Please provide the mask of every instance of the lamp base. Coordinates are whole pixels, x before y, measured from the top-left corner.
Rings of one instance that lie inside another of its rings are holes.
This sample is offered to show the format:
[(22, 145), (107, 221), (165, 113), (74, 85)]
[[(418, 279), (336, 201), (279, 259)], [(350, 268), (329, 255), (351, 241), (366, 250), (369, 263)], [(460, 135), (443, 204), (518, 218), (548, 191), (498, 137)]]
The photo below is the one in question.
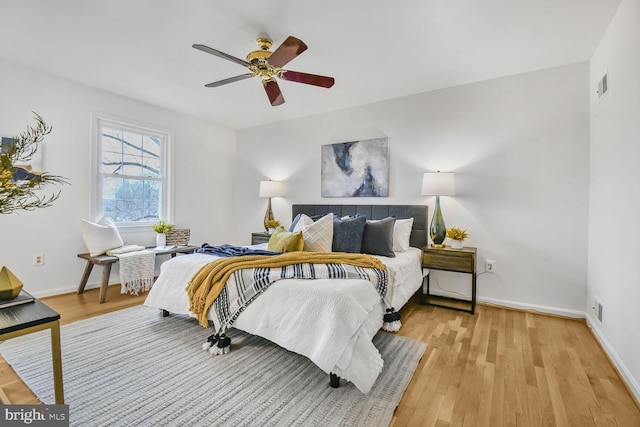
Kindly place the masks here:
[(265, 229), (266, 234), (270, 234), (269, 231), (268, 222), (274, 220), (274, 218), (271, 205), (271, 198), (269, 197), (266, 211), (263, 224)]
[(430, 233), (431, 241), (433, 242), (432, 247), (441, 248), (445, 247), (444, 242), (446, 235), (446, 228), (445, 223), (443, 219), (442, 212), (440, 206), (440, 196), (436, 196), (436, 201), (435, 210), (433, 215), (431, 224), (430, 229)]

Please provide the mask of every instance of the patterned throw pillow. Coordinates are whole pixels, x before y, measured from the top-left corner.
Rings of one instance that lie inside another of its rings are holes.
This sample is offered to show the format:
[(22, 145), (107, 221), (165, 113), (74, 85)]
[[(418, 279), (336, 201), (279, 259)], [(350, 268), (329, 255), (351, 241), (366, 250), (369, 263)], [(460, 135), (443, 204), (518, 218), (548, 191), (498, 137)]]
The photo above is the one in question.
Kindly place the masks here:
[(331, 252), (333, 236), (333, 213), (329, 213), (314, 222), (309, 216), (302, 213), (294, 228), (294, 232), (298, 231), (302, 231), (304, 242), (304, 251), (319, 252)]

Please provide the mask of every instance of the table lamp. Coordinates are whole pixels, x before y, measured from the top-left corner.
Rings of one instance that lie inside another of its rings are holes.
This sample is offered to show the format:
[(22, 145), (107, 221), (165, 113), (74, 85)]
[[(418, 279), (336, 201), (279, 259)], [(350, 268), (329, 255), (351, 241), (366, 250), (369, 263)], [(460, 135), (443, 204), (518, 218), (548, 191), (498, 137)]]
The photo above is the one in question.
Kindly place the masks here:
[(430, 233), (433, 247), (445, 247), (443, 243), (446, 236), (446, 228), (442, 213), (440, 206), (440, 196), (451, 196), (455, 195), (454, 173), (444, 173), (439, 171), (434, 173), (424, 173), (423, 178), (421, 195), (436, 195), (436, 204), (430, 228)]
[(264, 219), (264, 223), (265, 231), (268, 232), (267, 222), (274, 219), (271, 204), (271, 197), (280, 197), (284, 195), (284, 183), (277, 181), (260, 181), (259, 197), (264, 197), (268, 198), (267, 208)]

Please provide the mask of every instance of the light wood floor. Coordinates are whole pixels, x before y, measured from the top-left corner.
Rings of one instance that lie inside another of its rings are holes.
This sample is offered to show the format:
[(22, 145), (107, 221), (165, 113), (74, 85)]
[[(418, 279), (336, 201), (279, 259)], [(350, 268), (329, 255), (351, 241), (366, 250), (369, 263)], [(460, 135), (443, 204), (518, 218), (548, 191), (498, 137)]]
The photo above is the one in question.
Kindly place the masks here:
[[(479, 305), (475, 315), (442, 308), (421, 305), (411, 301), (403, 310), (403, 327), (399, 334), (428, 343), (428, 347), (392, 420), (393, 426), (640, 426), (640, 410), (583, 320), (574, 320)], [(106, 304), (98, 304), (98, 290), (89, 290), (82, 295), (68, 294), (42, 299), (45, 303), (60, 313), (62, 324), (143, 303), (145, 296), (135, 297), (119, 294), (119, 286), (110, 286)], [(37, 399), (20, 380), (4, 360), (0, 358), (0, 386), (12, 402), (21, 404), (38, 403)]]

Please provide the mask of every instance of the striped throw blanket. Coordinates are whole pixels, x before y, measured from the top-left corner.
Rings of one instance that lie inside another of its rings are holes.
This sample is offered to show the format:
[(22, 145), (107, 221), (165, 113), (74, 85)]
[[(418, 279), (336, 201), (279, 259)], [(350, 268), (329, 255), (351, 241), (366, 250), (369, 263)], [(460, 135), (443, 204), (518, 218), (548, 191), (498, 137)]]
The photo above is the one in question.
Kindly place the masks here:
[(119, 257), (119, 265), (121, 288), (121, 294), (127, 293), (137, 295), (141, 292), (150, 290), (154, 283), (155, 263), (155, 252), (148, 250), (141, 246), (133, 245), (126, 245), (119, 248), (113, 249), (107, 252), (107, 255)]
[(389, 278), (386, 266), (378, 259), (369, 255), (328, 252), (291, 252), (275, 256), (246, 256), (219, 259), (202, 267), (192, 279), (186, 289), (190, 300), (190, 311), (195, 314), (203, 328), (208, 326), (207, 313), (213, 304), (216, 318), (214, 322), (217, 328), (224, 328), (234, 321), (243, 309), (254, 299), (277, 280), (291, 278), (314, 279), (326, 278), (339, 279), (362, 279), (370, 281), (383, 299), (386, 295)]

